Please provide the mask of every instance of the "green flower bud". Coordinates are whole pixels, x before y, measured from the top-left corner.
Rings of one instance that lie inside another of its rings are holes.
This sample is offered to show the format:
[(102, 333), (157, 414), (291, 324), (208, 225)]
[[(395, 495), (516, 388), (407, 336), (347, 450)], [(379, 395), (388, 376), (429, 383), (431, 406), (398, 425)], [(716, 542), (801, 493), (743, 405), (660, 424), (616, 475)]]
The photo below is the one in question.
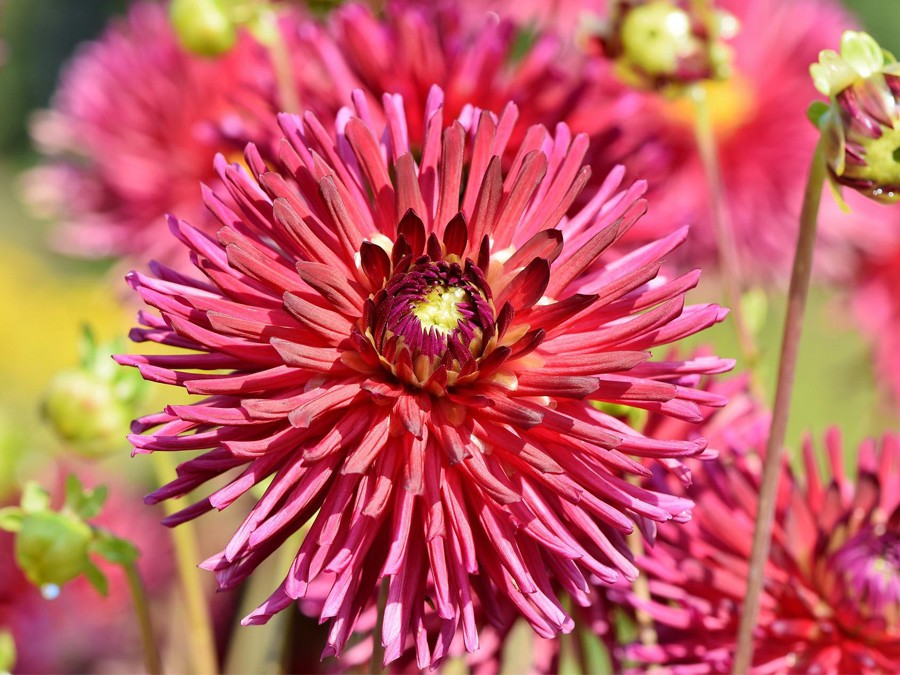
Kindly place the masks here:
[(600, 31), (600, 41), (606, 54), (615, 61), (616, 72), (628, 83), (641, 88), (662, 89), (687, 85), (702, 81), (728, 78), (731, 72), (732, 51), (724, 42), (737, 32), (737, 22), (731, 15), (709, 8), (708, 3), (685, 0), (619, 0), (612, 8), (610, 21)]
[(169, 11), (172, 24), (182, 46), (189, 51), (204, 56), (217, 56), (230, 50), (235, 44), (237, 37), (237, 28), (229, 13), (228, 0), (172, 0)]
[(110, 382), (97, 378), (91, 373), (80, 370), (70, 370), (57, 374), (52, 381), (44, 402), (42, 412), (56, 434), (81, 455), (97, 456), (120, 449), (132, 418), (131, 407), (117, 398), (114, 386)]
[(900, 202), (900, 66), (891, 54), (883, 50), (871, 36), (861, 32), (845, 31), (842, 37), (840, 54), (826, 49), (819, 54), (819, 61), (810, 67), (810, 73), (816, 88), (830, 99), (827, 106), (817, 101), (810, 107), (809, 116), (822, 132), (822, 145), (829, 171), (830, 181), (840, 202), (840, 186), (846, 186), (882, 203)]
[(39, 587), (60, 586), (80, 575), (90, 564), (88, 554), (93, 535), (90, 527), (83, 521), (71, 515), (49, 511), (25, 513), (15, 541), (15, 554), (17, 563), (30, 581)]
[(89, 330), (85, 332), (81, 343), (82, 361), (81, 367), (60, 372), (52, 380), (43, 401), (42, 412), (45, 419), (69, 448), (82, 455), (92, 457), (121, 449), (123, 441), (138, 406), (149, 389), (138, 371), (120, 369), (111, 357), (123, 347), (117, 343), (97, 344)]

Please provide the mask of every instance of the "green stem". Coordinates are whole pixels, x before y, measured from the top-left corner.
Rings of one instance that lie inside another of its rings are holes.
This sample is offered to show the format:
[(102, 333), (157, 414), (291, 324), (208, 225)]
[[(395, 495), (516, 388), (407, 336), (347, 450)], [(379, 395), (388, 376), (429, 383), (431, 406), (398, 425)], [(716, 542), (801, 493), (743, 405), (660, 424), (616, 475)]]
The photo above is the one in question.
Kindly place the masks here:
[(383, 624), (388, 595), (388, 587), (389, 581), (388, 577), (383, 577), (377, 603), (377, 613), (376, 624), (372, 634), (373, 642), (371, 659), (369, 665), (368, 673), (372, 675), (385, 672), (383, 664), (384, 658), (384, 647), (382, 641)]
[(694, 106), (694, 135), (704, 172), (709, 193), (711, 216), (719, 258), (719, 266), (727, 303), (732, 310), (733, 322), (741, 353), (749, 371), (754, 374), (758, 363), (759, 351), (743, 314), (741, 302), (742, 290), (742, 275), (733, 229), (727, 209), (724, 187), (706, 91), (701, 85), (695, 85), (688, 92)]
[(143, 655), (146, 669), (149, 675), (161, 675), (163, 671), (161, 661), (155, 643), (146, 592), (138, 570), (135, 563), (129, 563), (122, 566), (125, 572), (131, 593), (140, 629)]
[[(175, 549), (178, 572), (187, 615), (190, 648), (189, 653), (192, 663), (191, 672), (197, 675), (215, 675), (218, 671), (218, 666), (211, 622), (197, 564), (199, 556), (194, 523), (187, 522), (180, 525), (171, 531)], [(158, 481), (162, 484), (170, 482), (176, 478), (176, 473), (170, 457), (166, 452), (156, 452), (151, 455)], [(172, 501), (165, 501), (164, 506), (168, 516), (177, 511), (178, 507)]]
[(282, 545), (277, 556), (262, 563), (245, 585), (237, 619), (230, 641), (225, 661), (224, 673), (236, 675), (249, 672), (266, 673), (289, 672), (281, 668), (292, 635), (290, 633), (294, 608), (278, 613), (266, 625), (247, 629), (240, 625), (241, 618), (252, 612), (271, 591), (273, 580), (284, 577), (295, 557), (308, 528), (304, 528)]
[(733, 672), (738, 675), (748, 672), (753, 656), (753, 635), (758, 617), (765, 565), (768, 558), (784, 446), (805, 309), (810, 283), (818, 213), (826, 172), (826, 167), (820, 142), (812, 158), (800, 219), (800, 227), (790, 283), (774, 404), (765, 454), (748, 576), (747, 587), (739, 629)]

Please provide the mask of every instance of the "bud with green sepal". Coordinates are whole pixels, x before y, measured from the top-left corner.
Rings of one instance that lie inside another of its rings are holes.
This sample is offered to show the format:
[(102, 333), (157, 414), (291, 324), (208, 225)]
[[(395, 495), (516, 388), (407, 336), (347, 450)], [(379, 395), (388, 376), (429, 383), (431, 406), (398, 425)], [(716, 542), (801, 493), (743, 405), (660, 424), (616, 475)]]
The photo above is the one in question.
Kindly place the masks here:
[(731, 74), (732, 50), (725, 42), (736, 34), (738, 23), (732, 15), (712, 7), (707, 0), (619, 0), (614, 3), (608, 20), (596, 25), (597, 37), (606, 56), (613, 60), (617, 74), (627, 83), (638, 88), (655, 89), (678, 95), (684, 87), (704, 81), (727, 79)]
[(121, 449), (123, 440), (139, 406), (144, 400), (149, 390), (138, 372), (123, 373), (112, 359), (112, 355), (122, 351), (123, 345), (118, 341), (101, 345), (96, 342), (90, 330), (86, 328), (81, 341), (81, 367), (60, 372), (52, 380), (42, 403), (42, 415), (60, 438), (74, 451), (83, 456), (95, 457)]
[(277, 39), (277, 19), (274, 5), (267, 0), (172, 0), (169, 9), (170, 20), (182, 46), (190, 52), (203, 56), (214, 57), (228, 52), (236, 43), (239, 29), (246, 28), (263, 44), (269, 46)]
[(91, 555), (96, 554), (116, 564), (129, 565), (136, 561), (138, 553), (132, 544), (88, 523), (87, 520), (99, 514), (107, 495), (106, 486), (86, 490), (75, 474), (66, 479), (64, 504), (60, 510), (52, 510), (50, 494), (34, 482), (25, 484), (19, 506), (0, 509), (0, 528), (15, 533), (15, 557), (18, 565), (28, 579), (42, 590), (46, 598), (56, 597), (63, 585), (83, 574), (101, 594), (106, 594), (108, 586), (105, 576), (91, 560)]
[(809, 68), (817, 90), (829, 98), (829, 103), (817, 102), (810, 107), (809, 116), (822, 132), (822, 145), (829, 172), (829, 181), (840, 204), (846, 208), (840, 193), (841, 186), (849, 187), (879, 202), (891, 204), (900, 201), (900, 64), (867, 33), (846, 30), (842, 35), (840, 54), (828, 49), (819, 53), (819, 61)]

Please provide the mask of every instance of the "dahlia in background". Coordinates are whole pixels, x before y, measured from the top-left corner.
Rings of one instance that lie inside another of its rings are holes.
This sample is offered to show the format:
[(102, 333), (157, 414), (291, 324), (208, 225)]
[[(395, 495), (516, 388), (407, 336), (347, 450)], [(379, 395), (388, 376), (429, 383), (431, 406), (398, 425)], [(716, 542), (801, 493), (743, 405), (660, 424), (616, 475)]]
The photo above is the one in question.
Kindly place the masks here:
[(211, 222), (203, 208), (197, 183), (215, 180), (209, 159), (217, 152), (238, 154), (251, 136), (248, 114), (238, 102), (248, 92), (272, 90), (272, 76), (266, 53), (246, 34), (229, 54), (217, 59), (206, 59), (186, 53), (177, 43), (163, 4), (138, 1), (123, 18), (115, 20), (98, 40), (84, 45), (65, 69), (51, 110), (40, 114), (33, 126), (33, 137), (49, 162), (29, 175), (26, 186), (28, 198), (61, 223), (52, 240), (54, 247), (68, 254), (93, 257), (116, 256), (148, 257), (169, 260), (173, 252), (172, 239), (165, 234), (165, 214), (176, 211), (198, 226)]
[[(332, 620), (326, 654), (339, 654), (383, 578), (388, 593), (381, 640), (389, 663), (414, 639), (419, 668), (441, 662), (458, 627), (468, 652), (478, 648), (473, 598), (488, 608), (507, 601), (545, 638), (573, 628), (553, 589), (556, 584), (582, 605), (592, 601), (588, 575), (610, 583), (636, 574), (625, 539), (635, 520), (686, 519), (691, 502), (629, 485), (622, 475), (648, 473), (632, 456), (672, 461), (704, 452), (704, 441), (650, 440), (591, 404), (608, 401), (698, 421), (701, 405), (722, 405), (721, 396), (657, 380), (668, 373), (695, 372), (695, 363), (648, 362), (650, 348), (690, 335), (721, 320), (726, 312), (714, 305), (684, 307), (684, 294), (699, 278), (696, 272), (671, 280), (657, 278), (661, 260), (683, 241), (683, 230), (606, 265), (598, 257), (631, 227), (643, 210), (641, 183), (619, 192), (621, 171), (614, 171), (573, 217), (565, 216), (591, 172), (582, 166), (587, 143), (561, 125), (554, 137), (541, 127), (530, 128), (507, 172), (500, 165), (518, 113), (510, 103), (499, 116), (466, 108), (458, 121), (444, 121), (441, 90), (434, 88), (427, 104), (423, 138), (409, 137), (399, 96), (384, 97), (385, 129), (371, 127), (363, 93), (339, 117), (332, 137), (314, 115), (282, 116), (281, 162), (271, 167), (248, 145), (245, 169), (218, 157), (215, 168), (239, 209), (233, 213), (214, 192), (205, 191), (208, 208), (224, 226), (215, 239), (174, 218), (172, 232), (190, 250), (202, 277), (188, 277), (156, 263), (152, 276), (134, 272), (128, 281), (160, 315), (143, 311), (131, 337), (183, 348), (181, 355), (119, 356), (149, 379), (209, 397), (138, 420), (132, 441), (138, 451), (208, 450), (180, 467), (179, 479), (153, 493), (150, 502), (181, 496), (223, 473), (243, 468), (224, 488), (166, 520), (171, 526), (228, 504), (270, 475), (274, 479), (223, 552), (204, 563), (230, 589), (305, 523), (311, 525), (283, 584), (246, 622), (260, 623), (305, 595), (311, 582), (334, 575), (320, 618)], [(437, 615), (440, 628), (432, 645), (420, 628)], [(732, 363), (710, 358), (698, 372), (722, 372)]]
[[(98, 40), (83, 47), (65, 71), (51, 111), (43, 113), (34, 126), (34, 139), (48, 160), (27, 178), (29, 201), (62, 224), (52, 239), (55, 247), (73, 255), (154, 258), (181, 267), (174, 259), (173, 239), (164, 233), (165, 214), (175, 212), (199, 228), (214, 227), (203, 207), (198, 183), (215, 184), (210, 158), (218, 151), (233, 159), (248, 141), (255, 142), (267, 161), (276, 159), (279, 134), (273, 114), (284, 108), (277, 95), (271, 56), (250, 34), (242, 31), (237, 47), (219, 58), (196, 57), (180, 47), (161, 3), (138, 3)], [(511, 160), (528, 125), (540, 123), (552, 128), (578, 106), (593, 67), (573, 49), (565, 49), (558, 37), (537, 33), (523, 54), (516, 25), (487, 15), (473, 25), (451, 4), (392, 3), (379, 18), (363, 3), (347, 3), (319, 23), (294, 10), (281, 14), (281, 28), (291, 61), (297, 96), (304, 109), (318, 113), (329, 132), (337, 112), (349, 103), (353, 89), (364, 89), (372, 117), (381, 123), (380, 98), (386, 92), (402, 94), (406, 105), (407, 125), (412, 138), (422, 139), (427, 95), (433, 84), (443, 87), (448, 114), (458, 117), (467, 103), (496, 111), (508, 101), (523, 103), (521, 124), (514, 129), (508, 152)]]
[[(736, 16), (740, 24), (739, 33), (728, 43), (735, 51), (734, 75), (725, 81), (703, 84), (709, 102), (726, 193), (727, 206), (744, 277), (763, 282), (787, 275), (796, 240), (800, 207), (808, 168), (819, 133), (806, 117), (806, 108), (818, 95), (809, 78), (809, 68), (823, 48), (837, 46), (842, 30), (855, 23), (837, 3), (830, 0), (719, 0), (716, 5)], [(690, 101), (621, 87), (612, 93), (608, 83), (599, 78), (595, 107), (618, 117), (606, 145), (596, 146), (591, 165), (607, 168), (622, 163), (631, 175), (648, 179), (651, 207), (640, 228), (632, 230), (633, 239), (657, 237), (684, 223), (692, 224), (692, 237), (680, 253), (680, 263), (687, 267), (712, 263), (718, 259), (705, 178), (692, 131), (694, 115)], [(896, 214), (851, 194), (852, 214), (843, 214), (830, 198), (823, 199), (819, 222), (819, 249), (815, 255), (819, 273), (831, 279), (847, 279), (853, 271), (858, 251), (881, 251), (897, 234)], [(583, 105), (566, 120), (574, 130), (600, 136), (590, 112), (593, 106)]]
[[(855, 479), (844, 474), (846, 453), (835, 430), (826, 434), (827, 468), (822, 471), (811, 443), (805, 443), (803, 467), (799, 474), (784, 466), (754, 652), (753, 672), (879, 673), (900, 671), (900, 446), (895, 435), (860, 445)], [(648, 574), (651, 596), (649, 602), (632, 596), (631, 602), (654, 616), (658, 645), (631, 645), (625, 655), (644, 667), (660, 664), (675, 672), (730, 672), (746, 578), (759, 481), (759, 457), (752, 452), (762, 445), (750, 437), (714, 462), (702, 463), (689, 494), (696, 502), (692, 520), (681, 528), (661, 528), (659, 538), (638, 566)]]
[(856, 319), (872, 341), (876, 359), (875, 376), (889, 389), (894, 405), (900, 403), (900, 248), (895, 247), (883, 256), (870, 256), (865, 260), (853, 290), (853, 306)]

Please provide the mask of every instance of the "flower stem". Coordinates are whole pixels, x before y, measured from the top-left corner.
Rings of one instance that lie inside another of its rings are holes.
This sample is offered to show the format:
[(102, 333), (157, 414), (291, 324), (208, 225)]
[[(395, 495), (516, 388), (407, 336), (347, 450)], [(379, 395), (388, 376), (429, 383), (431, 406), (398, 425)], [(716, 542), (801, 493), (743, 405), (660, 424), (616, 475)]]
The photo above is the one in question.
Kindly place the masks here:
[(742, 290), (742, 275), (732, 226), (725, 201), (725, 194), (715, 138), (713, 131), (706, 90), (701, 85), (694, 85), (688, 92), (694, 107), (694, 135), (706, 179), (710, 202), (711, 216), (719, 258), (719, 266), (727, 303), (732, 310), (733, 322), (740, 350), (748, 370), (753, 374), (758, 364), (759, 351), (743, 314), (741, 300)]
[(140, 628), (143, 655), (146, 669), (149, 675), (161, 675), (163, 671), (159, 654), (156, 648), (145, 588), (135, 563), (122, 564), (127, 578)]
[(826, 170), (821, 143), (815, 150), (810, 168), (800, 219), (800, 227), (790, 283), (773, 411), (765, 453), (746, 593), (738, 634), (738, 641), (733, 670), (736, 675), (748, 672), (753, 652), (753, 635), (759, 612), (765, 565), (768, 558), (776, 499), (797, 360), (799, 343), (810, 282), (818, 213)]
[(290, 54), (285, 41), (284, 36), (278, 23), (277, 14), (272, 19), (275, 25), (271, 42), (268, 46), (270, 56), (275, 74), (280, 110), (284, 112), (299, 113), (301, 109), (301, 105), (293, 72)]
[[(196, 536), (196, 529), (192, 523), (184, 523), (173, 529), (172, 533), (181, 588), (187, 613), (190, 648), (189, 652), (192, 663), (191, 672), (197, 675), (215, 675), (218, 671), (216, 652), (211, 622), (197, 564), (199, 557)], [(155, 452), (152, 456), (157, 477), (161, 484), (167, 483), (176, 478), (176, 473), (170, 457), (164, 452)], [(167, 516), (179, 509), (173, 502), (167, 500), (164, 504)]]
[(383, 577), (377, 603), (377, 613), (376, 624), (372, 635), (373, 641), (371, 658), (368, 671), (370, 675), (385, 672), (383, 664), (384, 656), (384, 647), (382, 643), (382, 636), (384, 616), (387, 602), (388, 592), (388, 577)]

